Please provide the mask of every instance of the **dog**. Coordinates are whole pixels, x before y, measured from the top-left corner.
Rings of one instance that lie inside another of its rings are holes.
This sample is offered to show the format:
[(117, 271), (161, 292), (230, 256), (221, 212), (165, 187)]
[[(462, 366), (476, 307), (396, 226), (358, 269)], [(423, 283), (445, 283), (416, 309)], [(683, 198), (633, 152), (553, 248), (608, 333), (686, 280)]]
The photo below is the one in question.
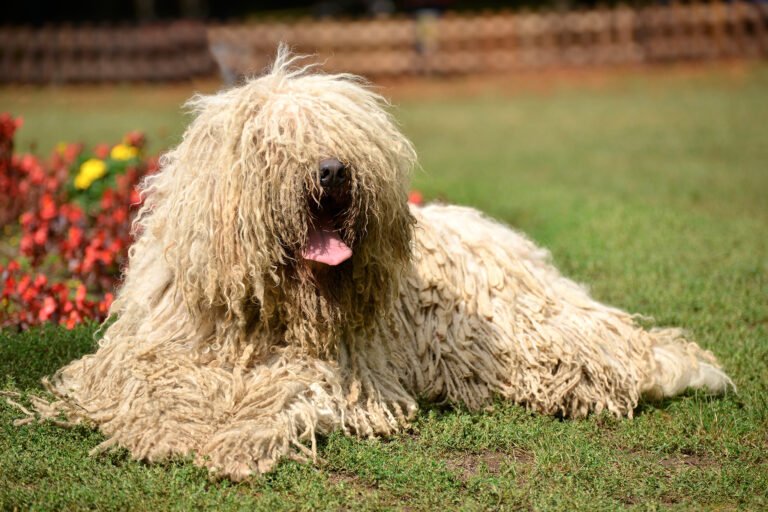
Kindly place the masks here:
[(136, 240), (129, 252), (129, 265), (95, 353), (64, 366), (45, 384), (59, 399), (51, 404), (37, 404), (43, 418), (64, 414), (72, 421), (96, 425), (108, 438), (94, 453), (119, 444), (136, 458), (154, 461), (171, 454), (192, 455), (215, 474), (237, 480), (268, 471), (281, 459), (317, 460), (316, 437), (338, 431), (357, 436), (389, 435), (402, 430), (417, 412), (417, 398), (463, 404), (473, 412), (489, 405), (496, 395), (540, 413), (574, 418), (604, 412), (631, 417), (641, 397), (657, 398), (677, 395), (689, 386), (721, 393), (733, 385), (711, 353), (684, 339), (680, 329), (642, 329), (632, 315), (593, 300), (585, 289), (560, 274), (549, 262), (549, 254), (520, 233), (470, 208), (437, 204), (419, 207), (408, 204), (409, 175), (417, 160), (413, 146), (396, 127), (385, 100), (354, 75), (324, 74), (296, 65), (297, 58), (282, 46), (270, 71), (230, 90), (189, 100), (196, 116), (177, 147), (162, 157), (161, 170), (143, 183), (144, 204), (135, 221)]

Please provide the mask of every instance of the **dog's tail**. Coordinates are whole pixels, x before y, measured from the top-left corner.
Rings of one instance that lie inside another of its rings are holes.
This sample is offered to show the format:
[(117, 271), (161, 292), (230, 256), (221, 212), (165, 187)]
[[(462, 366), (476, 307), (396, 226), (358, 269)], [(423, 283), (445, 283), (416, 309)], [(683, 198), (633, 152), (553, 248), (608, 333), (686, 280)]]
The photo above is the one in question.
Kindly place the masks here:
[(734, 383), (722, 369), (711, 352), (703, 350), (695, 343), (685, 341), (679, 336), (680, 331), (676, 329), (656, 329), (651, 332), (659, 339), (660, 343), (652, 347), (655, 366), (646, 388), (644, 394), (653, 398), (658, 398), (674, 396), (681, 393), (687, 388), (700, 389), (704, 388), (715, 393), (723, 393), (729, 389), (736, 390)]

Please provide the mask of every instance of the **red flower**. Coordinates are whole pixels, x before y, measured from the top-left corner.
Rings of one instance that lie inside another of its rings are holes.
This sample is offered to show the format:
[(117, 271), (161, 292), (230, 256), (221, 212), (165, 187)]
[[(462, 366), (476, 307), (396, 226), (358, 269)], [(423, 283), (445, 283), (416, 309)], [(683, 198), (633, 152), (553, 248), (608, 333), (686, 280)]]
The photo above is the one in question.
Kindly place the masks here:
[(100, 229), (96, 231), (94, 238), (90, 245), (95, 246), (103, 245), (104, 242), (107, 236), (107, 234), (105, 230), (104, 229)]
[(83, 233), (81, 229), (76, 226), (70, 226), (68, 232), (68, 240), (70, 247), (76, 247), (80, 245), (82, 238)]
[(76, 304), (79, 308), (83, 308), (86, 296), (86, 288), (84, 285), (80, 284), (77, 289), (76, 296)]
[(40, 217), (45, 220), (49, 220), (56, 216), (56, 206), (50, 194), (45, 194), (41, 199), (41, 207)]
[(138, 148), (142, 148), (146, 142), (146, 138), (143, 132), (135, 130), (136, 131), (132, 131), (125, 135), (124, 140), (127, 144)]
[(60, 185), (60, 180), (55, 177), (49, 177), (46, 181), (45, 185), (45, 189), (50, 192), (55, 192), (59, 189)]
[(74, 224), (78, 221), (83, 217), (83, 210), (74, 204), (63, 204), (60, 209), (61, 214), (65, 216), (69, 222)]
[(38, 274), (34, 282), (34, 286), (38, 288), (42, 287), (47, 285), (48, 281), (47, 277), (46, 276), (42, 274)]
[(71, 162), (75, 160), (75, 159), (82, 150), (82, 144), (69, 144), (66, 148), (64, 153), (64, 157), (67, 162)]
[(31, 154), (24, 154), (21, 158), (19, 162), (19, 166), (25, 173), (29, 174), (33, 167), (37, 166), (37, 160), (35, 156)]
[(112, 293), (106, 293), (105, 295), (105, 299), (99, 303), (99, 308), (100, 312), (104, 313), (108, 312), (108, 311), (112, 304), (114, 299), (114, 297)]
[(136, 189), (135, 188), (131, 190), (130, 203), (132, 205), (136, 205), (140, 204), (142, 200), (140, 192)]
[(68, 316), (65, 322), (63, 318), (61, 323), (64, 323), (67, 329), (71, 330), (78, 322), (82, 321), (82, 317), (80, 315), (77, 311), (72, 311)]
[(100, 206), (102, 210), (107, 210), (113, 207), (114, 201), (114, 197), (115, 195), (113, 189), (108, 189), (104, 191), (100, 200)]
[(128, 215), (127, 214), (126, 210), (120, 208), (113, 211), (112, 217), (115, 222), (115, 223), (120, 224), (126, 221)]
[(3, 297), (7, 297), (11, 295), (15, 289), (16, 283), (14, 279), (15, 278), (9, 277), (7, 279), (6, 277), (5, 285), (3, 293)]
[(57, 283), (52, 286), (51, 291), (52, 295), (58, 295), (58, 300), (60, 304), (65, 304), (66, 306), (68, 295), (68, 291), (65, 285), (61, 283)]
[(423, 195), (417, 190), (412, 190), (409, 194), (408, 202), (417, 206), (422, 206), (424, 202)]
[(30, 178), (30, 182), (35, 185), (39, 185), (43, 183), (46, 176), (45, 172), (38, 162), (35, 162), (35, 165), (30, 169), (29, 174)]
[(17, 293), (21, 295), (25, 294), (24, 293), (27, 289), (29, 285), (31, 280), (29, 276), (30, 275), (24, 275), (18, 282), (16, 288)]
[(106, 265), (108, 265), (112, 263), (114, 258), (113, 259), (113, 254), (106, 250), (102, 250), (98, 252), (98, 258)]
[(25, 212), (21, 215), (20, 219), (20, 223), (23, 227), (27, 227), (33, 221), (34, 217), (32, 213), (30, 212)]
[(43, 246), (47, 240), (48, 234), (47, 230), (48, 226), (46, 225), (41, 227), (37, 230), (34, 235), (34, 240), (35, 244), (39, 246)]
[(95, 156), (102, 160), (106, 159), (109, 155), (111, 149), (109, 145), (105, 143), (101, 143), (94, 147), (94, 152)]
[(49, 296), (44, 299), (44, 303), (43, 308), (40, 309), (39, 314), (39, 320), (43, 322), (48, 320), (56, 309), (56, 304), (53, 298)]
[(19, 244), (19, 248), (21, 253), (26, 255), (31, 253), (34, 245), (33, 237), (29, 234), (26, 234), (21, 237)]

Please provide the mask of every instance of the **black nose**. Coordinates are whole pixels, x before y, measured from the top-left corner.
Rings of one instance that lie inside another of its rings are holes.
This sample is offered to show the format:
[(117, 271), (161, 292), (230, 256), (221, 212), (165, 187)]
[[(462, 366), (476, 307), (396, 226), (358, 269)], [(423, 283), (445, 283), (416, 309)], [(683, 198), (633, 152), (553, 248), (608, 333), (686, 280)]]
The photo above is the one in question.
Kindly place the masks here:
[(339, 160), (332, 158), (322, 160), (319, 164), (319, 182), (322, 188), (334, 188), (343, 184), (347, 179), (347, 172), (343, 164)]

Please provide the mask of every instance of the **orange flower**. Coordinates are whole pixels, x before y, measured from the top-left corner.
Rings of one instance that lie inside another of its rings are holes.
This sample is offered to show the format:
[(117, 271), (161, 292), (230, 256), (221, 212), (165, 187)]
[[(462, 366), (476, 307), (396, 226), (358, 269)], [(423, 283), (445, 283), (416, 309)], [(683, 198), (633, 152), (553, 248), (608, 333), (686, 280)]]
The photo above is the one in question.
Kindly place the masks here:
[(409, 194), (408, 202), (417, 206), (422, 206), (424, 202), (423, 195), (417, 190), (412, 190)]

